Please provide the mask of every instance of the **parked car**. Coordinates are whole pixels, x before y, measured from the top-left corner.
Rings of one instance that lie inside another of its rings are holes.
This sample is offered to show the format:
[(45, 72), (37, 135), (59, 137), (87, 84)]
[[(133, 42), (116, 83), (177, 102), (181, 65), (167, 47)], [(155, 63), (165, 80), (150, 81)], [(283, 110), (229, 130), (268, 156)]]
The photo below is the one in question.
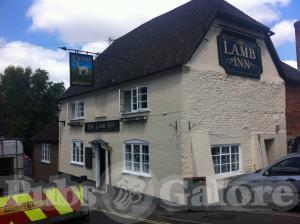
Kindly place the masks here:
[(284, 210), (289, 210), (296, 206), (300, 202), (298, 197), (300, 190), (300, 153), (292, 153), (280, 159), (263, 169), (259, 170), (254, 173), (247, 174), (238, 176), (230, 180), (226, 189), (226, 201), (230, 204), (233, 200), (240, 205), (247, 206), (272, 205), (276, 209)]

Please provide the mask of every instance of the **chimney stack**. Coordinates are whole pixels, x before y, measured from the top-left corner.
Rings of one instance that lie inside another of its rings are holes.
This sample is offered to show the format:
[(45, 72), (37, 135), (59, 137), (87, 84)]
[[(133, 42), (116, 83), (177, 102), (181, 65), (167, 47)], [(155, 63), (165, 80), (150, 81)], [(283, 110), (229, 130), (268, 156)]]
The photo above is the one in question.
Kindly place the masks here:
[(297, 62), (298, 70), (300, 70), (300, 20), (298, 20), (298, 21), (294, 23), (295, 30), (296, 40), (296, 48)]

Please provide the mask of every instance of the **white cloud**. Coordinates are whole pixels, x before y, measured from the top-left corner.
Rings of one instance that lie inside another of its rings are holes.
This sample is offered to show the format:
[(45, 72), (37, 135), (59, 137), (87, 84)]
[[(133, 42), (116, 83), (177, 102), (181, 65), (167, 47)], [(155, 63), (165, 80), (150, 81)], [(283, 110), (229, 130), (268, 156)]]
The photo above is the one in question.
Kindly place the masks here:
[[(152, 18), (172, 9), (189, 1), (187, 0), (174, 0), (170, 1), (152, 0), (125, 0), (127, 1), (113, 0), (108, 1), (104, 0), (35, 0), (27, 12), (27, 16), (32, 20), (30, 31), (44, 31), (57, 34), (60, 39), (66, 42), (74, 42), (97, 41), (103, 42), (98, 44), (92, 43), (84, 47), (95, 51), (99, 51), (103, 50), (104, 43), (110, 36), (117, 38)], [(227, 1), (264, 24), (266, 24), (280, 20), (281, 16), (280, 9), (289, 4), (291, 0), (253, 0), (249, 1), (239, 0), (229, 0)]]
[(275, 25), (272, 29), (272, 31), (276, 34), (272, 36), (272, 39), (274, 43), (277, 47), (287, 42), (295, 42), (295, 35), (294, 22), (297, 20), (284, 20), (276, 24)]
[(124, 1), (116, 0), (112, 0), (108, 1), (104, 0), (35, 0), (33, 4), (27, 12), (27, 16), (32, 19), (31, 31), (41, 30), (53, 33), (57, 33), (60, 38), (64, 41), (70, 42), (93, 41), (104, 41), (111, 36), (117, 38), (141, 24), (152, 18), (170, 10), (188, 1), (189, 0), (174, 0), (170, 1), (152, 0), (128, 0)]
[(100, 42), (94, 42), (88, 43), (83, 45), (81, 49), (84, 51), (94, 52), (97, 53), (102, 52), (107, 48), (109, 44), (108, 41), (104, 41)]
[(280, 8), (281, 8), (288, 5), (289, 4), (291, 0), (252, 0), (248, 1), (242, 0), (227, 0), (227, 1), (246, 13), (257, 20), (265, 24), (272, 23), (270, 22), (278, 21), (282, 16), (280, 12)]
[(33, 69), (41, 68), (46, 70), (49, 72), (50, 80), (57, 82), (64, 82), (67, 87), (69, 84), (69, 78), (68, 57), (66, 53), (60, 50), (52, 50), (48, 49), (21, 41), (7, 42), (0, 38), (1, 45), (0, 50), (0, 72), (2, 73), (8, 65), (19, 65), (25, 67), (29, 66)]
[(282, 61), (289, 65), (297, 69), (297, 62), (294, 60), (286, 60)]

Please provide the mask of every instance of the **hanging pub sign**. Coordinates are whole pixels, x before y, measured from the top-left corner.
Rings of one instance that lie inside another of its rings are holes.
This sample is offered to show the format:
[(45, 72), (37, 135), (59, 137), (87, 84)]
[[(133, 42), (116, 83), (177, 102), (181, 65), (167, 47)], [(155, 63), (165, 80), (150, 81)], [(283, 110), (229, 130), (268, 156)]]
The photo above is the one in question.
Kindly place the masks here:
[(89, 122), (85, 123), (85, 132), (105, 132), (120, 131), (120, 121), (118, 120), (111, 120), (107, 121), (91, 122)]
[(256, 42), (256, 39), (233, 32), (225, 30), (218, 36), (218, 46), (219, 62), (221, 66), (225, 69), (226, 73), (234, 75), (244, 76), (252, 78), (256, 78), (259, 79), (262, 72), (262, 67), (261, 52)]
[(70, 85), (73, 86), (93, 86), (93, 78), (94, 80), (93, 73), (93, 56), (84, 54), (72, 53), (70, 53)]

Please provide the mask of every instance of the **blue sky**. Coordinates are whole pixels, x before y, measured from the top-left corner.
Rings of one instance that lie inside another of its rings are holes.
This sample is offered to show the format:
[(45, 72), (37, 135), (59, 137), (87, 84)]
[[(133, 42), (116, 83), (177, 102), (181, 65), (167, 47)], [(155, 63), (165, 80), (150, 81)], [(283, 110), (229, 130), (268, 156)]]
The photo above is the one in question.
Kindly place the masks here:
[[(53, 81), (64, 81), (68, 86), (68, 58), (66, 53), (56, 48), (62, 46), (72, 47), (80, 49), (101, 52), (107, 47), (109, 37), (117, 38), (146, 21), (175, 7), (187, 2), (187, 0), (174, 0), (170, 1), (152, 0), (111, 0), (109, 1), (101, 0), (0, 0), (0, 73), (7, 65), (12, 64), (26, 66), (30, 66), (34, 69), (40, 67), (48, 70)], [(293, 23), (300, 18), (299, 14), (300, 4), (300, 0), (253, 0), (249, 1), (241, 0), (227, 0), (232, 4), (271, 28), (277, 34), (272, 38), (281, 59), (294, 66), (296, 65), (296, 59), (294, 33)]]

